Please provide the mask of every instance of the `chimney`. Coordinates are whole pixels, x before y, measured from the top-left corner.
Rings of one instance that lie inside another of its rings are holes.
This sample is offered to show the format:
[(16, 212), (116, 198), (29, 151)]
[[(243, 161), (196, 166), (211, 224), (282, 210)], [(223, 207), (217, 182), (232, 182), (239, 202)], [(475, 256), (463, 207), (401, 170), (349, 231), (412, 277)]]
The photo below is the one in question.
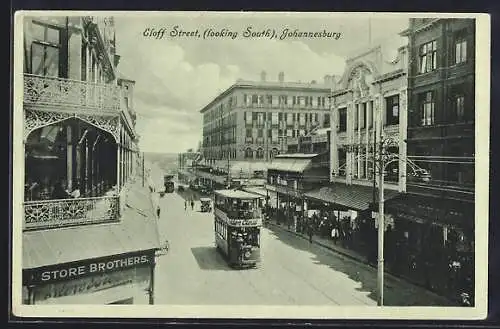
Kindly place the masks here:
[(261, 74), (261, 81), (264, 82), (266, 81), (266, 71), (262, 71)]
[(284, 72), (282, 71), (280, 72), (279, 73), (278, 78), (279, 82), (283, 83), (284, 81)]

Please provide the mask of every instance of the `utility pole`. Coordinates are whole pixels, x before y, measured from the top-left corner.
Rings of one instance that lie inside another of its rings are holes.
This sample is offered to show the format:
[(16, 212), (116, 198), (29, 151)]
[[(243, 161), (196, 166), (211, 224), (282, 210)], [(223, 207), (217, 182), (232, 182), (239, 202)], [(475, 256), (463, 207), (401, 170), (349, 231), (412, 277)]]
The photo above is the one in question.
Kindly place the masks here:
[(378, 166), (379, 183), (378, 218), (378, 259), (377, 268), (378, 302), (378, 306), (383, 306), (384, 280), (384, 235), (385, 231), (384, 212), (384, 148), (385, 148), (383, 135), (382, 112), (380, 107), (378, 110), (378, 127), (379, 143)]

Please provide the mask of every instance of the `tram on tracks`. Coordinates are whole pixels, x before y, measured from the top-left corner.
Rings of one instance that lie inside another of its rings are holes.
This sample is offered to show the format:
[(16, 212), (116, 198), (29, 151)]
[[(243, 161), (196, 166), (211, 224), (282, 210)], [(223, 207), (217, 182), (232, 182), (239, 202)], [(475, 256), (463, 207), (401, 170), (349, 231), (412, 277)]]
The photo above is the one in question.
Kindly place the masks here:
[(215, 242), (217, 247), (231, 267), (239, 268), (254, 267), (258, 266), (261, 260), (260, 253), (260, 236), (262, 224), (262, 214), (259, 205), (259, 196), (248, 192), (237, 190), (216, 190), (214, 193), (214, 220)]

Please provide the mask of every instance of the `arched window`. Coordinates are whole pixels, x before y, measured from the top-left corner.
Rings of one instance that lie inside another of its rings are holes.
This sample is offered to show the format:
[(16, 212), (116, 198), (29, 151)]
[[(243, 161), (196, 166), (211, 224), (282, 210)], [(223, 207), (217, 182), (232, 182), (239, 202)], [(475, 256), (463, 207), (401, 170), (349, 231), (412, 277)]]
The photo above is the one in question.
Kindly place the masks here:
[(257, 159), (263, 159), (264, 157), (264, 152), (262, 148), (258, 148), (257, 150), (257, 154), (256, 155)]
[(245, 151), (245, 157), (246, 159), (250, 159), (253, 158), (253, 152), (251, 148), (247, 148)]

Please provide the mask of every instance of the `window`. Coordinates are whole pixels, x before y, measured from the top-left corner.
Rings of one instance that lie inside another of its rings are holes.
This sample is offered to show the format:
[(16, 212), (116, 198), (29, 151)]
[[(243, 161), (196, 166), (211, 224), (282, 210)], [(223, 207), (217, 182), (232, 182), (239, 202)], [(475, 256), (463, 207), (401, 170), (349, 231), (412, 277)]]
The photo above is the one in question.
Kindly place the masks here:
[(465, 63), (467, 59), (467, 48), (466, 31), (464, 30), (456, 34), (455, 41), (455, 64)]
[(292, 137), (293, 133), (292, 135), (292, 129), (287, 129), (286, 131), (287, 137)]
[(258, 103), (262, 105), (263, 104), (265, 103), (264, 99), (265, 99), (264, 95), (260, 95), (258, 101)]
[(360, 126), (361, 130), (362, 129), (366, 128), (367, 108), (366, 110), (367, 103), (362, 103), (361, 106)]
[(271, 134), (272, 142), (277, 142), (278, 140), (278, 130), (276, 129), (272, 129)]
[(370, 101), (369, 104), (370, 104), (369, 111), (369, 128), (372, 128), (374, 125), (375, 117), (374, 113), (375, 114), (373, 106), (374, 106), (374, 102), (372, 101)]
[(354, 129), (358, 129), (359, 119), (359, 104), (357, 104), (355, 105), (354, 118)]
[(246, 129), (246, 137), (252, 137), (253, 134), (252, 129)]
[(456, 122), (464, 122), (465, 120), (465, 96), (463, 95), (455, 95), (454, 98), (454, 102), (453, 106), (455, 119)]
[(282, 105), (286, 105), (287, 103), (287, 96), (285, 95), (280, 95), (279, 98), (279, 104)]
[(258, 104), (258, 95), (252, 95), (251, 100), (252, 105), (257, 104)]
[(339, 132), (345, 132), (347, 129), (347, 110), (346, 108), (342, 108), (340, 109), (339, 110)]
[(314, 122), (317, 123), (318, 123), (319, 119), (318, 121), (318, 113), (315, 113), (314, 116)]
[(243, 96), (244, 102), (243, 100), (244, 105), (247, 105), (248, 103), (248, 98), (247, 94), (244, 94)]
[(295, 96), (293, 96), (292, 100), (292, 104), (295, 105), (299, 102), (297, 102), (297, 97)]
[(263, 136), (263, 129), (258, 129), (258, 137), (262, 138)]
[(257, 149), (256, 155), (257, 159), (263, 159), (264, 157), (264, 152), (262, 148), (258, 148), (260, 149)]
[(253, 152), (251, 148), (247, 148), (245, 151), (245, 158), (253, 158)]
[(420, 68), (419, 73), (426, 73), (435, 70), (437, 67), (437, 41), (432, 41), (421, 46), (419, 55), (420, 61)]
[(325, 113), (324, 116), (324, 123), (323, 127), (327, 128), (330, 127), (330, 115), (329, 113)]
[(268, 95), (266, 96), (267, 102), (267, 104), (270, 105), (273, 103), (272, 100), (273, 99), (272, 95)]
[(305, 125), (305, 115), (304, 113), (300, 113), (299, 118), (299, 124), (301, 125)]
[(435, 117), (435, 107), (434, 92), (430, 91), (425, 93), (421, 95), (420, 103), (421, 113), (421, 125), (424, 126), (429, 126), (434, 124)]
[(32, 25), (34, 40), (31, 45), (31, 72), (32, 74), (57, 77), (60, 76), (59, 68), (60, 62), (59, 63), (60, 43), (60, 33), (59, 29), (53, 28), (34, 21)]
[(278, 123), (278, 114), (277, 112), (273, 112), (272, 114), (271, 121), (272, 125), (277, 125)]
[(279, 122), (283, 121), (283, 113), (279, 112), (278, 115), (278, 120)]
[(293, 125), (293, 118), (292, 113), (289, 113), (285, 114), (287, 125)]
[(265, 113), (257, 113), (257, 123), (259, 126), (263, 126), (264, 124)]
[(399, 95), (393, 95), (395, 96), (387, 97), (386, 100), (386, 125), (392, 125), (399, 124)]

